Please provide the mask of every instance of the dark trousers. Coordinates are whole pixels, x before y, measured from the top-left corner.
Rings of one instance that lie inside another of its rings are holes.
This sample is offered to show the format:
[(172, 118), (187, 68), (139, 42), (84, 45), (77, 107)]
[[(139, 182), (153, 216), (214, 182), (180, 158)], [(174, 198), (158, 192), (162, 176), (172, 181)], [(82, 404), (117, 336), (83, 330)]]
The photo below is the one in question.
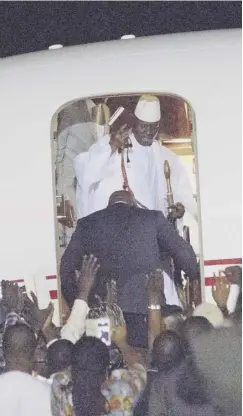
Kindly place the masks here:
[(148, 328), (147, 315), (133, 313), (123, 312), (126, 323), (127, 329), (127, 334), (128, 344), (134, 347), (147, 348), (148, 348)]

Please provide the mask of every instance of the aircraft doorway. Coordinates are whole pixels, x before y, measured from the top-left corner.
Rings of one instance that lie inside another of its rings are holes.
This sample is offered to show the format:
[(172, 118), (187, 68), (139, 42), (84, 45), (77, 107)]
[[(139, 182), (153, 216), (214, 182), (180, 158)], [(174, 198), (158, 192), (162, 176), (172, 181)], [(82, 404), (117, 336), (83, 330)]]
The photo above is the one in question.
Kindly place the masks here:
[[(75, 101), (63, 106), (55, 115), (56, 125), (53, 129), (54, 153), (53, 157), (55, 170), (58, 226), (57, 233), (57, 239), (58, 259), (60, 259), (68, 244), (75, 229), (77, 218), (88, 215), (97, 209), (102, 209), (106, 207), (107, 194), (99, 204), (91, 206), (79, 187), (82, 176), (91, 174), (85, 171), (85, 156), (93, 144), (102, 140), (121, 126), (120, 124), (127, 124), (129, 128), (133, 129), (134, 113), (139, 100), (142, 94), (126, 94), (126, 95), (95, 97)], [(190, 240), (199, 260), (203, 258), (200, 241), (200, 227), (198, 209), (198, 198), (199, 192), (197, 188), (196, 155), (194, 151), (196, 147), (196, 133), (194, 112), (189, 103), (179, 96), (168, 94), (145, 94), (154, 97), (159, 100), (160, 112), (160, 117), (156, 139), (159, 143), (175, 155), (183, 165), (186, 187), (190, 184), (191, 199), (190, 203), (180, 200), (180, 190), (183, 195), (183, 189), (179, 190), (171, 188), (176, 202), (181, 202), (185, 209), (184, 218), (176, 221), (181, 235)], [(166, 216), (168, 212), (168, 188), (166, 187), (164, 196), (160, 195), (160, 200), (164, 199), (164, 208), (150, 206), (151, 209), (161, 209)], [(165, 175), (163, 162), (161, 164), (161, 178)], [(176, 173), (170, 165), (170, 174), (175, 177)], [(114, 115), (115, 123), (110, 126), (110, 122)], [(125, 109), (121, 116), (119, 112), (121, 108)]]

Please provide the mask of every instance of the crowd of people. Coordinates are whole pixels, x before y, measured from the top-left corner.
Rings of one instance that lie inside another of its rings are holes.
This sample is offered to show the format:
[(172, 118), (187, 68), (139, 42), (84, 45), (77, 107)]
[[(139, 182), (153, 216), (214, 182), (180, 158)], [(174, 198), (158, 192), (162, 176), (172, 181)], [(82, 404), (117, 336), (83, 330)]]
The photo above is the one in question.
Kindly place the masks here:
[[(2, 280), (2, 299), (0, 304), (1, 318), (1, 361), (0, 390), (2, 414), (10, 416), (50, 415), (59, 416), (73, 415), (80, 416), (122, 415), (126, 416), (137, 415), (162, 416), (177, 415), (241, 415), (241, 268), (237, 266), (227, 268), (223, 274), (215, 278), (212, 292), (216, 305), (202, 304), (187, 313), (177, 306), (162, 304), (161, 309), (148, 309), (149, 333), (148, 348), (140, 348), (129, 345), (126, 326), (122, 311), (115, 303), (103, 301), (96, 295), (92, 305), (88, 304), (89, 295), (92, 290), (100, 262), (93, 255), (83, 256), (81, 269), (76, 273), (77, 281), (77, 295), (68, 319), (61, 329), (52, 324), (53, 308), (51, 303), (45, 310), (39, 309), (36, 296), (32, 293), (31, 298), (15, 284)], [(91, 321), (95, 322), (103, 317), (109, 317), (111, 341), (110, 345), (92, 334)], [(161, 288), (162, 273), (157, 270), (147, 276), (147, 291), (149, 299), (154, 299)], [(227, 302), (231, 283), (240, 285), (240, 293), (234, 313), (230, 315), (227, 310)]]

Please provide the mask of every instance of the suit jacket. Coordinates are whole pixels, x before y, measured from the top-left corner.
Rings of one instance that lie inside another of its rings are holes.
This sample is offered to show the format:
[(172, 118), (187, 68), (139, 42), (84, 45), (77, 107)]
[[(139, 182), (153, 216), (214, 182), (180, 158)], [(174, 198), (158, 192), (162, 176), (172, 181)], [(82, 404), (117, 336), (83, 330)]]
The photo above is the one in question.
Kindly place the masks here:
[(174, 228), (167, 220), (161, 212), (152, 210), (145, 210), (127, 205), (122, 203), (118, 203), (96, 212), (79, 220), (75, 231), (61, 261), (60, 273), (61, 279), (62, 293), (71, 307), (77, 295), (75, 271), (80, 269), (83, 255), (88, 254), (93, 254), (99, 259), (100, 268), (97, 274), (94, 291), (104, 299), (106, 292), (106, 283), (108, 279), (115, 278), (117, 282), (118, 298), (118, 305), (127, 312), (146, 313), (147, 301), (145, 282), (147, 273), (161, 266), (161, 255), (166, 252), (171, 256), (179, 267), (192, 279), (197, 279), (197, 262), (195, 253), (189, 243), (182, 239)]

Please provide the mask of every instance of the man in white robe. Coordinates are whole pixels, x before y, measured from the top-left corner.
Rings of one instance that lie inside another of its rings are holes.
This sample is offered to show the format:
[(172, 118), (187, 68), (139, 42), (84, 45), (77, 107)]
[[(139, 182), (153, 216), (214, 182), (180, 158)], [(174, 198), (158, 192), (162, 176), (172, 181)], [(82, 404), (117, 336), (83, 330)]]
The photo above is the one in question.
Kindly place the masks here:
[[(110, 196), (113, 192), (123, 189), (124, 180), (121, 167), (121, 153), (117, 150), (129, 141), (133, 146), (124, 150), (125, 166), (129, 185), (137, 201), (149, 209), (161, 210), (167, 216), (167, 191), (164, 173), (164, 161), (168, 160), (171, 172), (171, 184), (175, 203), (181, 203), (196, 220), (197, 216), (197, 207), (194, 199), (190, 181), (183, 165), (176, 154), (158, 143), (156, 139), (158, 134), (161, 115), (159, 99), (150, 95), (141, 97), (135, 110), (136, 122), (131, 131), (127, 131), (124, 125), (117, 133), (105, 136), (91, 147), (88, 152), (77, 156), (74, 160), (74, 165), (77, 181), (77, 189), (76, 193), (77, 203), (77, 217), (81, 218), (106, 207)], [(178, 298), (173, 281), (167, 276), (165, 280), (165, 295), (169, 304), (179, 304)], [(126, 156), (128, 150), (129, 163)]]
[[(177, 155), (165, 147), (161, 145), (155, 140), (159, 130), (160, 114), (160, 103), (156, 97), (149, 96), (140, 98), (135, 111), (137, 122), (129, 136), (132, 146), (129, 150), (129, 163), (125, 158), (127, 175), (129, 184), (137, 200), (149, 209), (158, 209), (167, 215), (167, 192), (164, 174), (164, 161), (168, 160), (171, 171), (171, 184), (175, 201), (183, 204), (186, 210), (196, 219), (197, 215), (197, 209), (192, 190), (191, 184), (184, 167)], [(128, 136), (128, 132), (121, 129), (117, 134), (105, 136), (91, 147), (88, 152), (77, 156), (74, 160), (74, 167), (77, 179), (77, 195), (79, 202), (77, 208), (79, 218), (106, 207), (110, 196), (113, 192), (123, 188), (123, 179), (121, 167), (121, 154), (116, 150)], [(111, 143), (114, 143), (112, 152)]]

